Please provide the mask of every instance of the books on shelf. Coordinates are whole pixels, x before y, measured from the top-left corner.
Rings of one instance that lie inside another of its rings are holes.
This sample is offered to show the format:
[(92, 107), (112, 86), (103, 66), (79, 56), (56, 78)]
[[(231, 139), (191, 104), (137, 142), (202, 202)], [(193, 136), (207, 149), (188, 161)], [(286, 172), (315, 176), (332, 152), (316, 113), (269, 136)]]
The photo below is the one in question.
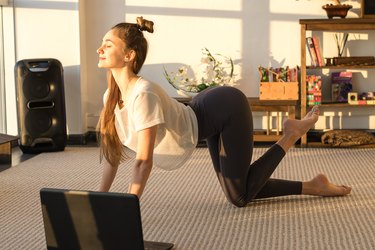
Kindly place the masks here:
[(308, 75), (306, 76), (307, 96), (307, 105), (309, 106), (320, 105), (322, 101), (322, 80), (320, 75)]
[(314, 47), (316, 54), (318, 65), (319, 66), (321, 67), (325, 65), (324, 60), (322, 53), (322, 50), (320, 45), (320, 41), (319, 37), (314, 36), (312, 37), (313, 41)]
[(309, 54), (311, 59), (311, 66), (316, 66), (321, 67), (325, 65), (325, 64), (320, 43), (320, 41), (319, 37), (311, 36), (313, 37), (306, 37), (306, 45), (308, 49)]
[(309, 53), (311, 61), (311, 66), (318, 66), (317, 64), (317, 60), (316, 56), (315, 47), (313, 42), (312, 37), (306, 37), (306, 41), (307, 49)]
[(335, 102), (348, 102), (348, 95), (352, 90), (352, 72), (333, 72), (331, 75), (331, 85), (332, 101)]

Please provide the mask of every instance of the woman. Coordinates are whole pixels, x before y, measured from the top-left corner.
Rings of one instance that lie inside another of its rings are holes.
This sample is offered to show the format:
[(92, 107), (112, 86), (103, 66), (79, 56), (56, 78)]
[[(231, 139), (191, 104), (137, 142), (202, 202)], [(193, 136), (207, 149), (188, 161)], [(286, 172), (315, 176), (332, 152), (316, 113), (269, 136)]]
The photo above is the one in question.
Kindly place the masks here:
[(330, 183), (325, 175), (320, 174), (311, 180), (306, 182), (271, 179), (271, 175), (290, 147), (318, 121), (319, 111), (316, 106), (301, 120), (284, 120), (283, 137), (255, 162), (251, 164), (253, 145), (252, 135), (253, 131), (252, 116), (246, 97), (238, 89), (230, 87), (216, 87), (208, 89), (199, 94), (186, 106), (169, 97), (161, 87), (137, 75), (145, 60), (147, 52), (147, 42), (143, 35), (143, 31), (153, 32), (153, 23), (140, 17), (136, 24), (126, 23), (117, 24), (104, 36), (102, 44), (97, 51), (99, 55), (98, 67), (108, 69), (108, 88), (104, 96), (104, 106), (100, 120), (101, 148), (105, 161), (100, 191), (108, 191), (115, 177), (119, 164), (124, 158), (123, 145), (136, 152), (135, 162), (129, 192), (141, 197), (153, 165), (169, 170), (181, 167), (194, 150), (198, 140), (206, 139), (217, 177), (228, 200), (236, 206), (242, 207), (254, 199), (298, 194), (328, 196), (337, 196), (350, 194), (351, 188)]

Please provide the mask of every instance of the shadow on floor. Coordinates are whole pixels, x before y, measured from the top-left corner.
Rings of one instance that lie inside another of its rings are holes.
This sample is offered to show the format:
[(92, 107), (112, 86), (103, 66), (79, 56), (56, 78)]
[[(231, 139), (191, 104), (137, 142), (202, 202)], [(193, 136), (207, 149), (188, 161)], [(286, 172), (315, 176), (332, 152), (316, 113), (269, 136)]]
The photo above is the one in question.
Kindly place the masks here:
[(12, 167), (16, 166), (25, 161), (37, 155), (38, 154), (24, 154), (19, 147), (13, 147), (12, 150), (12, 157), (11, 164), (0, 164), (0, 172)]

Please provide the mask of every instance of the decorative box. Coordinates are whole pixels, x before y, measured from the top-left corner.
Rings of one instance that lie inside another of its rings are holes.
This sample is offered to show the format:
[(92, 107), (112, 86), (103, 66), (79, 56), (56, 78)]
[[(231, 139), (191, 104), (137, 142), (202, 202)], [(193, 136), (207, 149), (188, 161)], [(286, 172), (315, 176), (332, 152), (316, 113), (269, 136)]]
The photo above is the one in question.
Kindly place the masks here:
[(298, 100), (299, 98), (299, 83), (297, 82), (260, 82), (260, 92), (259, 99), (262, 100)]

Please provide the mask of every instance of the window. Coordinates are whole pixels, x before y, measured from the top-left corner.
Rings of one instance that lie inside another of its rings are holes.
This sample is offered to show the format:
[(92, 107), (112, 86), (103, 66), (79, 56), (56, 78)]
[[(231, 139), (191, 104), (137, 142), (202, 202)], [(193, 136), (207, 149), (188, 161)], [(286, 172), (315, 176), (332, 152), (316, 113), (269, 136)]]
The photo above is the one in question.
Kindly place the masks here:
[(14, 23), (14, 15), (13, 0), (4, 1), (0, 0), (0, 5), (4, 4), (4, 6), (0, 6), (0, 133), (5, 133), (13, 135), (18, 135), (15, 93), (14, 75), (15, 55)]
[(3, 43), (4, 45), (3, 39), (4, 41), (3, 30), (3, 8), (1, 5), (0, 18), (0, 133), (6, 133), (6, 108), (5, 104), (6, 100), (5, 95), (5, 81), (4, 62), (4, 48)]

